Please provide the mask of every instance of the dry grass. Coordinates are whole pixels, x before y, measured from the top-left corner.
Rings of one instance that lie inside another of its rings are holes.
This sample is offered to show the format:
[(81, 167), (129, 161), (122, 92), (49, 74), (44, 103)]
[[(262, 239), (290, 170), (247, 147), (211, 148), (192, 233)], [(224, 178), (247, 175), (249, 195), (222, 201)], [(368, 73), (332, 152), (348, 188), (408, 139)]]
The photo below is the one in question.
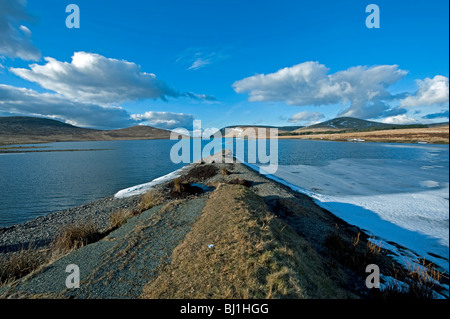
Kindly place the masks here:
[(441, 126), (443, 127), (423, 128), (403, 129), (385, 130), (366, 132), (361, 132), (326, 134), (296, 135), (298, 136), (279, 136), (278, 139), (318, 139), (329, 140), (346, 141), (350, 139), (364, 139), (365, 141), (384, 142), (409, 142), (413, 143), (422, 142), (441, 144), (449, 144), (449, 126)]
[(366, 255), (371, 256), (376, 256), (380, 255), (382, 251), (381, 242), (376, 242), (372, 240), (368, 240), (366, 244), (367, 248), (366, 253)]
[(312, 249), (308, 242), (300, 237), (286, 224), (273, 216), (268, 210), (262, 198), (243, 186), (223, 184), (213, 192), (202, 212), (201, 216), (183, 242), (174, 251), (171, 257), (171, 263), (162, 268), (157, 278), (146, 284), (141, 298), (315, 298), (348, 298), (348, 293), (338, 288), (336, 282), (325, 276), (324, 263), (320, 256)]
[(173, 185), (173, 191), (179, 193), (183, 192), (182, 191), (182, 182), (180, 178), (176, 178), (175, 180), (174, 178)]
[(136, 215), (138, 213), (127, 209), (121, 209), (116, 212), (110, 216), (110, 230), (112, 230), (116, 229), (120, 227), (126, 223), (128, 219)]
[[(96, 241), (104, 237), (104, 233), (99, 232), (91, 223), (76, 225), (69, 225), (61, 229), (60, 233), (52, 243), (45, 249), (38, 250), (34, 246), (20, 249), (18, 252), (14, 252), (7, 254), (0, 254), (0, 285), (2, 285), (19, 279), (31, 273), (45, 265), (55, 261), (70, 252), (74, 250)], [(113, 222), (117, 223), (118, 221)]]
[(128, 219), (156, 205), (161, 201), (161, 197), (155, 194), (152, 190), (143, 195), (137, 209), (132, 210), (124, 209), (120, 209), (110, 216), (110, 225), (108, 229), (102, 232), (97, 229), (92, 223), (85, 223), (68, 225), (61, 229), (59, 234), (47, 249), (39, 250), (32, 247), (20, 249), (20, 251), (9, 254), (0, 254), (0, 285), (16, 280), (32, 272), (49, 263), (53, 262), (68, 253), (89, 244), (100, 240), (110, 232), (120, 227), (126, 223)]
[(138, 206), (139, 213), (147, 210), (157, 205), (161, 202), (161, 198), (155, 191), (151, 190), (142, 195), (142, 196)]
[(52, 248), (55, 253), (62, 252), (68, 252), (72, 250), (80, 248), (90, 243), (97, 241), (103, 237), (99, 231), (94, 225), (90, 223), (80, 224), (69, 225), (65, 227), (61, 230), (60, 234), (55, 240)]
[(410, 263), (406, 269), (393, 267), (393, 276), (395, 281), (389, 284), (384, 290), (380, 291), (377, 297), (384, 299), (434, 299), (434, 291), (438, 288), (438, 284), (444, 275), (437, 270), (432, 263), (428, 263), (424, 260), (418, 262), (420, 263)]
[(431, 299), (435, 297), (433, 291), (437, 286), (443, 275), (436, 269), (432, 263), (426, 263), (424, 260), (421, 264), (413, 263), (404, 268), (400, 266), (391, 265), (387, 265), (383, 263), (384, 252), (379, 242), (374, 241), (371, 237), (364, 241), (360, 239), (362, 234), (358, 233), (353, 239), (351, 243), (346, 241), (336, 232), (332, 232), (326, 238), (325, 244), (330, 250), (332, 254), (337, 260), (357, 274), (366, 276), (365, 270), (365, 266), (371, 264), (383, 265), (382, 273), (392, 277), (396, 279), (383, 290), (377, 289), (371, 289), (372, 297), (382, 299)]
[(26, 275), (30, 273), (40, 267), (45, 260), (42, 254), (35, 248), (31, 247), (27, 248), (24, 248), (19, 251), (15, 253), (8, 254), (0, 254), (0, 285), (13, 281)]
[(340, 235), (339, 231), (330, 232), (325, 239), (324, 245), (328, 248), (332, 256), (346, 267), (347, 267), (359, 275), (365, 274), (365, 266), (374, 263), (380, 263), (383, 251), (381, 246), (376, 242), (370, 239), (366, 241), (361, 240), (361, 233), (359, 233), (350, 241), (345, 240), (343, 236)]
[(225, 175), (230, 175), (230, 172), (225, 168), (227, 167), (222, 167), (221, 172), (222, 175), (227, 176)]

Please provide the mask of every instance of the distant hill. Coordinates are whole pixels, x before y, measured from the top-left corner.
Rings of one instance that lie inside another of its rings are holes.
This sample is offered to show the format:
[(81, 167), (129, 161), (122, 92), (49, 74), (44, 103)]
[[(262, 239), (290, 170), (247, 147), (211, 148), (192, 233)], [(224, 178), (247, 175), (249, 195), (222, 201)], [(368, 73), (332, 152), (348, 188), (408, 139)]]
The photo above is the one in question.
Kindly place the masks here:
[(405, 128), (410, 127), (425, 126), (423, 125), (409, 125), (389, 124), (371, 121), (350, 117), (340, 117), (334, 119), (302, 128), (295, 131), (299, 131), (336, 130), (349, 130), (347, 129), (356, 130), (379, 129)]
[(360, 131), (384, 130), (393, 129), (420, 128), (425, 128), (429, 125), (415, 124), (402, 125), (400, 124), (389, 124), (365, 120), (349, 117), (340, 117), (331, 120), (297, 129), (283, 135), (296, 134), (323, 133), (351, 132)]
[(429, 127), (440, 127), (449, 126), (449, 122), (442, 122), (440, 123), (435, 123), (427, 125)]
[(227, 129), (231, 130), (231, 133), (237, 136), (248, 128), (277, 128), (280, 136), (305, 135), (319, 133), (323, 134), (332, 133), (361, 132), (383, 130), (396, 129), (423, 128), (448, 125), (448, 123), (440, 123), (428, 125), (416, 124), (405, 125), (397, 124), (389, 124), (349, 117), (340, 117), (320, 123), (308, 126), (275, 126), (253, 125), (237, 125), (224, 127), (220, 131), (223, 136), (225, 136), (225, 130)]
[(166, 139), (170, 138), (170, 131), (147, 126), (134, 126), (129, 128), (114, 130), (101, 130), (82, 128), (51, 119), (19, 116), (21, 117), (0, 117), (0, 145), (11, 144), (36, 143), (46, 142), (69, 141), (116, 140), (158, 139)]

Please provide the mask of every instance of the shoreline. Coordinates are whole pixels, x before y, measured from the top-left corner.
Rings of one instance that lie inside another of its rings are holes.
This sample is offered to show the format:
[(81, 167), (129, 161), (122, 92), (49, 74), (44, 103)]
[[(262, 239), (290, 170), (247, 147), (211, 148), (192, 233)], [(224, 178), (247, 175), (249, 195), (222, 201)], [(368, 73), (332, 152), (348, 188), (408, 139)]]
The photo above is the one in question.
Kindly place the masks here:
[[(197, 162), (186, 165), (179, 176), (174, 174), (174, 178), (180, 177), (191, 182), (204, 183), (209, 187), (217, 189), (222, 185), (231, 183), (234, 179), (249, 183), (246, 187), (264, 201), (271, 213), (291, 227), (309, 243), (317, 253), (333, 260), (338, 257), (331, 257), (327, 247), (324, 243), (330, 235), (335, 232), (339, 237), (348, 242), (352, 242), (356, 236), (359, 241), (368, 243), (371, 239), (363, 230), (356, 226), (349, 224), (326, 209), (320, 207), (313, 198), (292, 188), (287, 185), (262, 174), (247, 164), (237, 161), (232, 164), (218, 163), (213, 156), (203, 163)], [(143, 192), (124, 198), (118, 198), (114, 195), (77, 207), (43, 216), (24, 223), (0, 229), (0, 253), (13, 253), (30, 244), (42, 250), (48, 249), (62, 227), (68, 224), (79, 224), (90, 220), (94, 222), (99, 229), (108, 229), (111, 215), (119, 209), (136, 209)], [(191, 171), (205, 166), (214, 166), (218, 172), (220, 168), (225, 167), (231, 171), (231, 175), (225, 177), (219, 173), (212, 177), (196, 180), (189, 176)], [(215, 191), (203, 195), (189, 196), (184, 202), (187, 206), (207, 200)], [(173, 181), (173, 177), (153, 186), (152, 190), (167, 195), (168, 189)], [(377, 261), (384, 265), (397, 264), (397, 268), (402, 266), (396, 262), (391, 252), (387, 252)], [(349, 271), (346, 266), (342, 269), (345, 272)], [(350, 288), (353, 294), (357, 288)], [(94, 247), (95, 243), (85, 247)], [(184, 231), (189, 234), (189, 228)], [(192, 218), (191, 223), (196, 220)], [(117, 229), (119, 233), (122, 228)], [(165, 242), (166, 237), (162, 237)], [(174, 251), (170, 250), (168, 254)]]

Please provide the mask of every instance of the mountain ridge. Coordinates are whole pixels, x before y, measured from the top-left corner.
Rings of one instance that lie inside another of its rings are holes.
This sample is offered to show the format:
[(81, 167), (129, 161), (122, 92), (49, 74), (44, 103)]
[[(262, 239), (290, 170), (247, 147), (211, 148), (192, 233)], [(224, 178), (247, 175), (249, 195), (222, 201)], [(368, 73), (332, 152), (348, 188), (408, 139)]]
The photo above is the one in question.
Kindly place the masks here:
[(66, 141), (94, 141), (117, 140), (161, 139), (169, 139), (171, 131), (143, 125), (134, 126), (126, 128), (113, 130), (103, 130), (79, 127), (56, 120), (45, 118), (18, 116), (16, 117), (0, 117), (0, 145), (17, 144), (24, 144)]
[(385, 129), (410, 128), (424, 128), (429, 126), (425, 124), (392, 124), (372, 121), (350, 117), (338, 117), (333, 119), (311, 125), (298, 129), (292, 132), (301, 132), (310, 131), (329, 130), (333, 131), (348, 130), (362, 130)]
[[(371, 121), (350, 117), (340, 117), (307, 126), (279, 126), (257, 125), (235, 125), (224, 127), (220, 131), (223, 136), (230, 137), (233, 135), (239, 136), (244, 135), (247, 128), (278, 128), (278, 136), (283, 136), (285, 137), (321, 133), (337, 133), (360, 132), (399, 129), (414, 129), (435, 127), (448, 125), (448, 122), (443, 123), (423, 124), (393, 124)], [(228, 135), (224, 134), (227, 129), (229, 130)], [(266, 137), (269, 137), (268, 133), (266, 131)]]

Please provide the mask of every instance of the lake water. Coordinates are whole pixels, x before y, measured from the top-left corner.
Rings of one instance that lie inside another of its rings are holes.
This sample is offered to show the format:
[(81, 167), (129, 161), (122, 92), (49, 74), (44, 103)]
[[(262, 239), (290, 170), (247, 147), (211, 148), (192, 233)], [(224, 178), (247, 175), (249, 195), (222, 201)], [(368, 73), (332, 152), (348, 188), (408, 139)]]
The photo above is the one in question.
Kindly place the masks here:
[[(448, 269), (448, 245), (449, 213), (448, 196), (449, 174), (449, 145), (361, 143), (295, 140), (279, 140), (279, 167), (277, 172), (270, 176), (314, 198), (316, 202), (350, 223), (357, 225), (380, 238), (398, 243), (414, 250)], [(14, 154), (0, 154), (0, 227), (21, 223), (36, 217), (82, 204), (114, 194), (120, 190), (150, 181), (182, 167), (183, 163), (175, 164), (170, 161), (170, 150), (177, 141), (163, 140), (71, 142), (40, 144), (41, 150), (67, 150), (63, 152), (34, 152)], [(223, 142), (223, 147), (231, 148), (228, 140)], [(431, 255), (438, 255), (447, 259), (435, 258)]]

